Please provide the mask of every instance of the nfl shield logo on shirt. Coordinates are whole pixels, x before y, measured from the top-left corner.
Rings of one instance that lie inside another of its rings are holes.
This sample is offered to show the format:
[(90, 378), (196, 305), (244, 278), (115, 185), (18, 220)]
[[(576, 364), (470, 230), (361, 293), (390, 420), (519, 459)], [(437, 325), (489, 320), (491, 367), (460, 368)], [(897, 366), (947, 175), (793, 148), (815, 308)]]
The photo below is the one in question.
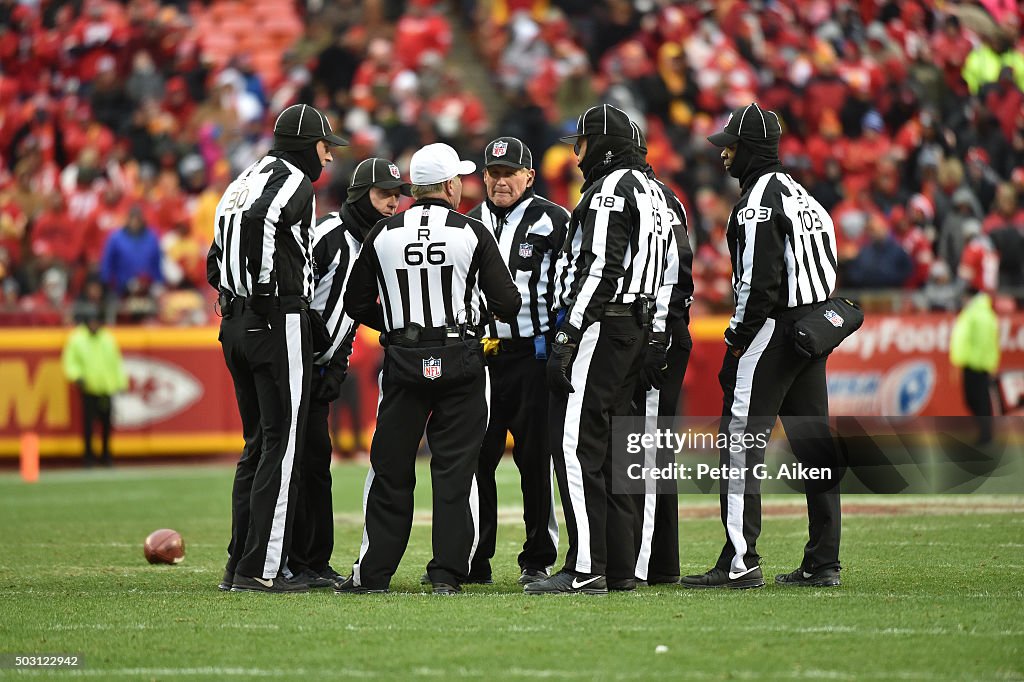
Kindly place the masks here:
[(843, 326), (844, 320), (836, 311), (829, 309), (825, 311), (824, 316), (832, 325), (838, 328)]
[(533, 254), (533, 245), (529, 243), (520, 243), (518, 251), (520, 258), (531, 258)]
[(428, 379), (433, 380), (437, 379), (442, 375), (441, 360), (436, 358), (430, 357), (430, 358), (422, 360), (423, 376)]
[(501, 157), (505, 155), (507, 151), (508, 145), (507, 141), (496, 141), (492, 147), (492, 155), (495, 157)]
[(401, 179), (400, 169), (394, 164), (389, 164), (388, 166), (390, 174), (396, 179)]

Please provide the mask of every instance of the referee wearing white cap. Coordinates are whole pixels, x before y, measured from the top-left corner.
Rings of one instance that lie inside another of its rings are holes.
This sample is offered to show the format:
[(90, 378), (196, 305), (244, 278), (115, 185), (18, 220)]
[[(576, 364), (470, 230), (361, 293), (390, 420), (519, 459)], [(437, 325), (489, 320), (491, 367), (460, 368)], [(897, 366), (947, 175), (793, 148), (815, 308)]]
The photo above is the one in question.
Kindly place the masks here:
[(475, 163), (461, 159), (453, 148), (441, 143), (424, 146), (413, 155), (410, 166), (414, 203), (407, 211), (379, 223), (367, 237), (352, 272), (344, 299), (345, 310), (357, 323), (371, 323), (383, 313), (385, 356), (380, 381), (381, 393), (364, 494), (364, 534), (352, 575), (335, 586), (336, 592), (352, 594), (387, 591), (407, 545), (412, 524), (416, 450), (425, 428), (430, 449), (433, 499), (433, 558), (426, 569), (435, 594), (455, 594), (468, 575), (479, 538), (479, 520), (476, 479), (477, 461), (488, 418), (488, 379), (480, 343), (480, 328), (484, 321), (483, 298), (494, 317), (513, 320), (522, 300), (492, 235), (481, 222), (456, 212), (462, 193), (461, 175), (476, 171)]

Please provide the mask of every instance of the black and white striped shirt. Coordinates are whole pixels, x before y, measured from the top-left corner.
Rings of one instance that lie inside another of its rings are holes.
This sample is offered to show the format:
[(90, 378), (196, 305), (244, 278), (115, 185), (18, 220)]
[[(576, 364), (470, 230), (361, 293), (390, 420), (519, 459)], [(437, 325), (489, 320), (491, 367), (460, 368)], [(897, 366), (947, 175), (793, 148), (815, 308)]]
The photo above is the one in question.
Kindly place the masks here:
[(207, 260), (207, 273), (210, 284), (237, 297), (247, 297), (252, 295), (299, 296), (311, 301), (313, 294), (312, 233), (315, 214), (315, 199), (311, 182), (301, 170), (283, 159), (272, 154), (264, 157), (242, 172), (227, 188), (216, 208), (214, 238)]
[(352, 271), (344, 298), (345, 309), (357, 323), (371, 324), (377, 313), (377, 297), (382, 307), (385, 332), (402, 329), (414, 323), (426, 328), (435, 328), (458, 324), (476, 325), (482, 323), (481, 292), (485, 296), (489, 310), (502, 319), (512, 319), (519, 310), (521, 298), (493, 237), (481, 222), (456, 212), (443, 199), (420, 199), (404, 212), (378, 223), (368, 236)]
[(747, 347), (767, 318), (776, 311), (827, 300), (835, 288), (837, 271), (837, 250), (833, 221), (819, 202), (779, 166), (774, 166), (752, 182), (732, 211), (727, 232), (727, 239), (734, 270), (733, 285), (736, 307), (725, 336), (729, 346), (741, 348)]
[(500, 252), (511, 272), (523, 301), (519, 314), (507, 322), (492, 321), (487, 334), (493, 338), (528, 338), (547, 333), (553, 327), (552, 310), (560, 251), (566, 237), (569, 214), (565, 209), (538, 195), (528, 194), (503, 217), (495, 214), (486, 202), (470, 211), (469, 216), (480, 220), (495, 237)]
[(362, 242), (346, 225), (341, 213), (334, 211), (319, 220), (314, 230), (313, 253), (315, 268), (315, 291), (311, 307), (320, 313), (326, 325), (332, 341), (330, 348), (314, 358), (314, 365), (329, 365), (333, 359), (345, 365), (352, 350), (352, 342), (356, 328), (355, 322), (344, 310), (343, 299), (350, 273), (362, 247)]
[(671, 210), (661, 186), (639, 169), (617, 169), (597, 181), (584, 193), (572, 214), (565, 249), (569, 257), (560, 282), (563, 305), (567, 310), (564, 324), (581, 331), (602, 317), (607, 303), (631, 303), (642, 297), (655, 300), (664, 283), (676, 284), (666, 279), (666, 264), (670, 251), (676, 251)]
[(694, 286), (692, 274), (692, 265), (693, 255), (688, 236), (688, 227), (685, 209), (675, 193), (664, 183), (653, 176), (648, 176), (660, 187), (670, 209), (670, 219), (676, 249), (670, 249), (667, 255), (665, 280), (658, 294), (653, 331), (670, 333), (680, 321), (684, 320), (687, 309), (693, 301)]

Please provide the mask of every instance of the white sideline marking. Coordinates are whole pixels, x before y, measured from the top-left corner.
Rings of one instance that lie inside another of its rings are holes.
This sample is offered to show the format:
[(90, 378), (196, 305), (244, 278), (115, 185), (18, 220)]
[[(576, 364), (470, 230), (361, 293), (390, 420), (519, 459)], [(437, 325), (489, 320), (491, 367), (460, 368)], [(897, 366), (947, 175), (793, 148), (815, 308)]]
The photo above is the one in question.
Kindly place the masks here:
[[(131, 630), (159, 630), (178, 627), (181, 623), (176, 622), (163, 624), (146, 624), (142, 623), (130, 624), (85, 623), (79, 624), (58, 624), (50, 626), (47, 630), (56, 631), (87, 630), (108, 631)], [(252, 630), (279, 630), (281, 626), (274, 624), (228, 623), (214, 625), (204, 624), (203, 628)], [(289, 629), (305, 629), (300, 627), (298, 628), (292, 627)]]
[[(174, 668), (168, 667), (103, 669), (60, 669), (60, 675), (98, 677), (151, 677), (206, 676), (229, 677), (279, 677), (285, 679), (307, 678), (322, 679), (356, 677), (395, 677), (395, 672), (332, 667), (328, 669), (272, 669), (210, 666), (206, 667)], [(888, 679), (911, 680), (962, 680), (962, 676), (948, 676), (934, 671), (889, 669), (879, 672), (804, 669), (792, 671), (773, 671), (772, 676), (779, 679), (824, 679), (837, 680)], [(651, 673), (644, 671), (611, 673), (606, 670), (567, 670), (510, 668), (502, 671), (503, 677), (555, 679), (611, 679), (616, 680), (649, 679)], [(493, 676), (494, 671), (461, 667), (447, 669), (424, 667), (417, 667), (403, 673), (410, 677), (487, 679)], [(705, 680), (722, 678), (722, 673), (686, 669), (679, 667), (672, 672), (673, 679)], [(764, 671), (759, 669), (732, 669), (725, 672), (730, 679), (753, 680), (764, 680)], [(23, 669), (18, 671), (20, 675), (53, 675), (53, 669)]]
[[(1024, 636), (1024, 630), (981, 631), (951, 628), (905, 628), (899, 627), (873, 628), (839, 625), (824, 625), (820, 626), (731, 626), (732, 631), (769, 632), (791, 634), (851, 634), (867, 636), (937, 636), (1016, 637)], [(409, 631), (422, 631), (422, 627), (391, 624), (356, 625), (349, 624), (344, 628), (349, 631), (363, 631), (367, 632), (382, 631), (396, 632)], [(561, 627), (544, 625), (513, 625), (486, 628), (490, 631), (515, 633), (558, 632), (562, 631)], [(624, 632), (652, 632), (660, 629), (643, 625), (616, 625), (614, 630)], [(482, 628), (465, 626), (446, 626), (445, 630), (455, 632), (479, 632)], [(691, 627), (680, 624), (678, 630), (706, 630), (705, 626), (696, 624)]]

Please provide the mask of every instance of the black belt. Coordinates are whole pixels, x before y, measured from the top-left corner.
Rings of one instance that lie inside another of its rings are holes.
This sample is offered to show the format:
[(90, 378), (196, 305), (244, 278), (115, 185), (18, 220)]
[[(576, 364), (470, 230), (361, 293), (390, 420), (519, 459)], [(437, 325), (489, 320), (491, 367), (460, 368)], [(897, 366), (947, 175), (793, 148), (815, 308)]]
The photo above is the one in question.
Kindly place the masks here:
[[(308, 310), (309, 306), (309, 302), (304, 296), (294, 295), (287, 295), (285, 296), (273, 296), (267, 297), (272, 308), (297, 310), (295, 309)], [(246, 309), (251, 309), (250, 297), (232, 297), (230, 305), (232, 313), (239, 314)]]
[(474, 338), (478, 336), (474, 328), (466, 328), (462, 326), (452, 327), (409, 327), (390, 331), (383, 335), (388, 344), (401, 345), (447, 345), (462, 342), (464, 338)]
[(634, 304), (618, 303), (607, 303), (604, 309), (603, 315), (607, 317), (629, 317), (634, 315)]

